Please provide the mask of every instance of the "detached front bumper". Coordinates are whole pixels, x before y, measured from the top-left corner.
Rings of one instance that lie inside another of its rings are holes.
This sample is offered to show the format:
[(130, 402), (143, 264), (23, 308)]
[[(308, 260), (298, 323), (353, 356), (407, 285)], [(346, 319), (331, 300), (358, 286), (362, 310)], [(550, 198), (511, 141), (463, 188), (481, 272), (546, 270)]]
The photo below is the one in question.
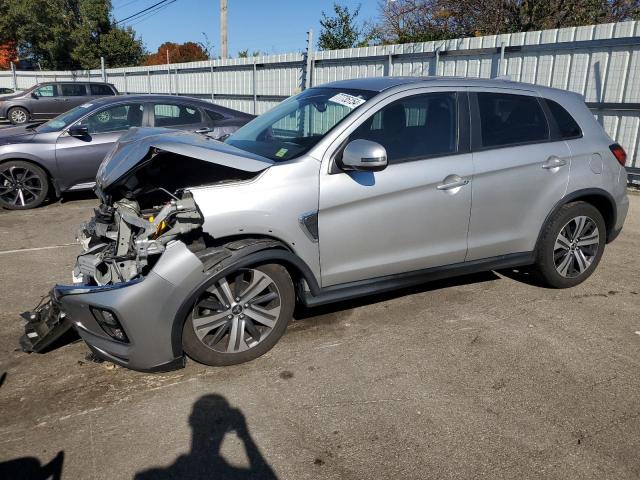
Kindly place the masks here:
[[(21, 342), (24, 350), (29, 350), (29, 343), (36, 347), (38, 342), (50, 344), (48, 335), (58, 337), (72, 326), (93, 351), (100, 357), (131, 369), (142, 371), (165, 371), (185, 366), (181, 342), (182, 319), (176, 319), (180, 306), (203, 278), (203, 263), (181, 242), (177, 241), (169, 244), (152, 270), (146, 277), (102, 287), (80, 285), (57, 286), (52, 290), (46, 313), (37, 310), (25, 316), (28, 320), (25, 336)], [(113, 318), (117, 328), (125, 333), (114, 338)], [(106, 326), (103, 313), (108, 311), (110, 324)], [(44, 335), (32, 335), (41, 331)], [(30, 351), (40, 351), (32, 347)]]

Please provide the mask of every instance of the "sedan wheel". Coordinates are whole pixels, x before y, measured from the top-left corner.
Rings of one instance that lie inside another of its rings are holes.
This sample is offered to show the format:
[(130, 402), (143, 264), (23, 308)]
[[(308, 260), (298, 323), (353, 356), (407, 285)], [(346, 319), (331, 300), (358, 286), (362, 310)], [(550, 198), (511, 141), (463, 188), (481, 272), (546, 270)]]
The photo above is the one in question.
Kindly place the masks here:
[(48, 192), (48, 183), (46, 174), (41, 168), (27, 162), (19, 161), (12, 161), (0, 165), (0, 205), (8, 209), (26, 209), (33, 208), (40, 205), (45, 199)]
[(563, 227), (559, 233), (555, 243), (554, 254), (554, 261), (556, 269), (561, 276), (568, 278), (574, 278), (584, 273), (590, 266), (597, 255), (599, 247), (599, 230), (594, 220), (586, 216), (579, 216), (572, 219)]
[(196, 360), (211, 365), (225, 365), (244, 362), (260, 356), (271, 348), (285, 331), (288, 322), (292, 315), (295, 300), (292, 281), (286, 270), (281, 265), (265, 265), (254, 268), (241, 269), (218, 280), (208, 288), (197, 300), (183, 331), (183, 344), (186, 352)]

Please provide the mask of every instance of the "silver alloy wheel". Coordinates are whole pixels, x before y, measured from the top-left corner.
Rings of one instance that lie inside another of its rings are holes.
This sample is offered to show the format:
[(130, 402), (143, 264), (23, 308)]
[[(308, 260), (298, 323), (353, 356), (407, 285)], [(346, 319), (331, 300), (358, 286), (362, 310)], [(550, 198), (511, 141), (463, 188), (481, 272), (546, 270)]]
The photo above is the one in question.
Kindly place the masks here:
[(0, 171), (0, 197), (6, 203), (10, 205), (19, 206), (23, 207), (36, 201), (43, 189), (41, 178), (33, 171), (26, 167), (18, 166), (10, 166)]
[(19, 109), (15, 109), (11, 111), (11, 119), (13, 123), (20, 124), (24, 123), (28, 120), (26, 114), (23, 110)]
[(237, 353), (253, 348), (268, 337), (280, 316), (281, 302), (280, 293), (273, 279), (259, 269), (243, 269), (219, 280), (205, 291), (194, 308), (191, 321), (197, 337), (206, 347), (218, 352), (227, 353)]
[(594, 220), (587, 216), (577, 216), (565, 224), (558, 234), (554, 247), (554, 261), (557, 272), (562, 276), (568, 278), (574, 278), (579, 276), (585, 272), (590, 266), (598, 253), (600, 237), (598, 227)]

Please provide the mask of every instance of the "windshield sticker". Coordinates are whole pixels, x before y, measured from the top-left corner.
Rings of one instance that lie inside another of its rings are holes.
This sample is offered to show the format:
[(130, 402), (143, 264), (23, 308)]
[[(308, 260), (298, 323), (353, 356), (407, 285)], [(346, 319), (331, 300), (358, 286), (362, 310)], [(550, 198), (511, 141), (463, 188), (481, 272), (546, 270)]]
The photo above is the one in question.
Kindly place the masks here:
[(280, 148), (275, 154), (276, 157), (281, 158), (285, 156), (288, 151), (288, 149), (284, 148)]
[(355, 96), (344, 93), (340, 93), (328, 99), (330, 101), (345, 106), (352, 109), (356, 108), (366, 102), (366, 100)]

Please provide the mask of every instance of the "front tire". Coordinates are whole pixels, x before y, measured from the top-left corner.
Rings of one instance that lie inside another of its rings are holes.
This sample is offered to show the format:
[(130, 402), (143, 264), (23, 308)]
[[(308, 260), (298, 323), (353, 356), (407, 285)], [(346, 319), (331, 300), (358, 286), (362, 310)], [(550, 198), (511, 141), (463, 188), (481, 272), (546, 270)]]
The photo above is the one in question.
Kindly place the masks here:
[(8, 118), (10, 122), (14, 125), (21, 125), (25, 124), (29, 121), (30, 115), (28, 111), (24, 108), (20, 107), (12, 107), (8, 112)]
[(580, 284), (592, 274), (599, 263), (605, 248), (606, 236), (606, 225), (600, 212), (592, 205), (585, 202), (579, 201), (563, 205), (546, 225), (539, 243), (535, 267), (541, 278), (546, 285), (555, 288), (568, 288)]
[(268, 264), (255, 267), (242, 269), (227, 275), (214, 283), (198, 298), (184, 325), (182, 341), (184, 350), (188, 356), (201, 363), (212, 366), (224, 366), (242, 363), (255, 359), (270, 350), (284, 333), (292, 316), (295, 305), (295, 294), (292, 280), (286, 269), (279, 264)]
[(49, 188), (48, 176), (44, 170), (38, 166), (28, 162), (15, 160), (0, 164), (0, 206), (12, 210), (19, 210), (35, 208), (41, 205), (45, 200), (47, 196)]

